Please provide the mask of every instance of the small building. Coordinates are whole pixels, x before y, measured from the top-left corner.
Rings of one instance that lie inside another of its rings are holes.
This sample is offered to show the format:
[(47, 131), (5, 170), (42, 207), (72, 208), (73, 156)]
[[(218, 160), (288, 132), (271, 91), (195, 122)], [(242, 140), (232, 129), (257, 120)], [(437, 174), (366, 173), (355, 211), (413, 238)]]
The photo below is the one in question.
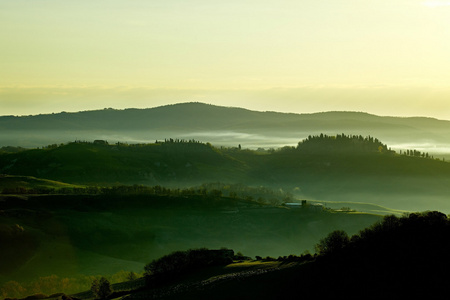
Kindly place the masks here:
[(315, 203), (307, 202), (307, 200), (302, 200), (301, 203), (285, 203), (285, 205), (286, 207), (294, 209), (298, 208), (308, 209), (314, 211), (321, 211), (324, 209), (324, 205), (320, 203)]

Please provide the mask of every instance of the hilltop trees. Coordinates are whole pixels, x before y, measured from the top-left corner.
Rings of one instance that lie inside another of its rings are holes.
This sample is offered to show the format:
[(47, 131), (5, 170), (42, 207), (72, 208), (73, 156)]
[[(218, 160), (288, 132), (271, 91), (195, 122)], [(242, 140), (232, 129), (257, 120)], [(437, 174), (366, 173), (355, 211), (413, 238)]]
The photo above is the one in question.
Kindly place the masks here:
[(298, 143), (297, 150), (307, 152), (346, 152), (350, 153), (355, 152), (367, 152), (390, 153), (394, 153), (388, 147), (376, 138), (370, 136), (366, 137), (355, 135), (351, 135), (339, 134), (335, 136), (329, 136), (325, 134), (319, 134), (321, 135), (311, 136)]
[(192, 249), (185, 251), (176, 251), (162, 257), (149, 263), (145, 267), (145, 276), (156, 275), (176, 275), (185, 273), (205, 266), (224, 265), (231, 263), (234, 255), (234, 251), (229, 249), (211, 250), (204, 248), (199, 249)]
[(405, 151), (404, 152), (403, 154), (407, 156), (419, 157), (426, 158), (434, 158), (428, 154), (430, 153), (425, 152), (423, 152), (416, 150), (409, 150), (409, 149)]
[(104, 277), (101, 277), (100, 280), (95, 279), (92, 283), (91, 290), (96, 298), (99, 299), (106, 299), (112, 294), (112, 290), (110, 282)]
[[(296, 149), (303, 152), (308, 153), (377, 153), (394, 154), (395, 152), (376, 138), (370, 136), (364, 137), (361, 135), (352, 135), (338, 134), (335, 136), (331, 136), (323, 134), (312, 136), (310, 135), (305, 139), (299, 142)], [(406, 156), (426, 158), (435, 158), (428, 153), (415, 150), (408, 149), (403, 151), (401, 149), (400, 153)]]
[(345, 231), (337, 230), (332, 232), (315, 246), (316, 250), (319, 255), (325, 255), (336, 254), (340, 252), (353, 253), (353, 258), (369, 253), (377, 253), (377, 257), (388, 256), (394, 254), (401, 254), (401, 260), (407, 260), (407, 257), (413, 258), (417, 261), (426, 258), (426, 254), (441, 254), (450, 249), (450, 241), (447, 239), (450, 234), (450, 221), (445, 214), (435, 211), (428, 211), (421, 213), (413, 213), (398, 217), (391, 215), (385, 216), (382, 221), (378, 222), (354, 235), (350, 239)]
[(316, 264), (310, 269), (315, 276), (310, 273), (298, 274), (301, 279), (296, 278), (295, 282), (303, 281), (303, 285), (308, 287), (310, 292), (316, 296), (318, 289), (323, 288), (323, 282), (327, 282), (327, 289), (322, 291), (324, 298), (333, 296), (343, 286), (351, 284), (347, 298), (380, 299), (405, 299), (413, 296), (420, 298), (438, 298), (447, 292), (447, 288), (449, 276), (447, 271), (450, 267), (450, 259), (448, 254), (450, 250), (450, 221), (445, 214), (435, 211), (428, 211), (421, 213), (413, 213), (398, 217), (392, 215), (384, 217), (383, 220), (347, 239), (344, 234), (334, 232), (318, 244), (319, 251), (326, 249), (331, 251), (322, 251), (316, 258)]
[(316, 251), (319, 255), (324, 255), (329, 254), (336, 253), (343, 249), (349, 244), (350, 240), (349, 236), (348, 235), (345, 231), (341, 230), (338, 230), (331, 232), (328, 236), (320, 240), (318, 244), (314, 246)]

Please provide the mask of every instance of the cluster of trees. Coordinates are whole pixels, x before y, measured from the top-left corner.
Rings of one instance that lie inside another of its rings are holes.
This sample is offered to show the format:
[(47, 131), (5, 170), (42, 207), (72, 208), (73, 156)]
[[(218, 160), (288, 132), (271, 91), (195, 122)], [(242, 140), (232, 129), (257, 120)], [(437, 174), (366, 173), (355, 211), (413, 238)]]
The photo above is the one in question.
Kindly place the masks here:
[(281, 189), (276, 190), (265, 187), (264, 186), (252, 187), (241, 184), (227, 184), (218, 182), (216, 183), (211, 183), (203, 184), (201, 187), (207, 190), (212, 191), (219, 191), (223, 196), (228, 197), (235, 199), (245, 199), (249, 201), (255, 201), (262, 204), (280, 205), (284, 203), (292, 201), (293, 197), (292, 194)]
[[(65, 146), (65, 145), (76, 144), (84, 144), (88, 145), (99, 144), (104, 144), (108, 145), (107, 141), (101, 141), (105, 143), (99, 143), (100, 140), (99, 140), (92, 142), (87, 141), (83, 140), (76, 140), (73, 142), (64, 143), (56, 144), (57, 143), (46, 145), (48, 146), (42, 146), (41, 149), (51, 150), (54, 149)], [(38, 146), (37, 149), (40, 149)]]
[(268, 256), (264, 258), (260, 256), (255, 257), (257, 261), (269, 261), (288, 262), (304, 262), (313, 260), (316, 256), (317, 255), (312, 255), (308, 252), (306, 252), (300, 255), (298, 255), (292, 254), (288, 256), (280, 256), (277, 258), (275, 258)]
[(429, 158), (434, 159), (434, 157), (429, 155), (430, 154), (426, 152), (422, 152), (417, 150), (409, 150), (409, 149), (405, 151), (400, 151), (400, 155), (401, 154), (408, 156), (418, 157)]
[[(111, 146), (134, 147), (140, 147), (152, 145), (157, 144), (161, 145), (164, 144), (171, 144), (194, 145), (212, 145), (208, 143), (204, 144), (203, 142), (193, 139), (185, 140), (187, 139), (179, 139), (167, 138), (163, 140), (165, 141), (160, 140), (156, 140), (154, 144), (148, 143), (140, 143), (130, 144), (126, 142), (116, 142), (115, 144), (111, 144)], [(110, 145), (107, 140), (95, 140), (92, 142), (84, 140), (74, 140), (76, 141), (66, 143), (54, 144), (47, 145), (42, 147), (42, 149), (53, 149), (67, 145), (74, 144), (97, 145)], [(0, 147), (0, 153), (3, 149), (6, 152), (17, 152), (22, 151), (26, 149), (19, 147)]]
[(298, 143), (297, 150), (308, 152), (331, 152), (329, 153), (338, 152), (368, 152), (391, 153), (395, 153), (385, 144), (384, 144), (376, 138), (370, 136), (364, 137), (361, 135), (351, 135), (339, 134), (335, 136), (331, 136), (324, 134), (311, 136)]
[(223, 198), (230, 198), (234, 200), (238, 199), (255, 202), (261, 204), (279, 205), (291, 201), (293, 197), (291, 193), (281, 190), (273, 190), (262, 186), (258, 187), (251, 187), (240, 184), (226, 184), (218, 182), (216, 183), (207, 183), (200, 186), (187, 188), (169, 188), (158, 185), (154, 186), (136, 185), (121, 185), (109, 187), (94, 186), (80, 187), (67, 187), (59, 188), (37, 187), (33, 188), (21, 187), (4, 187), (1, 194), (54, 194), (77, 195), (144, 195), (167, 196), (180, 197), (197, 196), (205, 199), (216, 200)]
[[(332, 232), (315, 245), (315, 249), (318, 255), (326, 256), (339, 254), (344, 252), (353, 253), (359, 252), (363, 249), (373, 251), (377, 251), (379, 257), (383, 254), (392, 253), (393, 250), (398, 251), (402, 251), (406, 250), (410, 256), (413, 252), (418, 257), (426, 253), (443, 253), (450, 249), (450, 241), (447, 236), (450, 236), (450, 221), (445, 214), (435, 211), (427, 211), (429, 212), (407, 214), (401, 217), (391, 215), (385, 216), (382, 220), (350, 237), (345, 231), (337, 230)], [(385, 251), (380, 251), (381, 247)]]
[(100, 194), (103, 192), (103, 188), (97, 186), (77, 187), (64, 187), (60, 188), (44, 187), (33, 187), (16, 186), (12, 187), (4, 187), (1, 192), (1, 194), (26, 194), (30, 195), (35, 194), (62, 194), (73, 195), (77, 194), (90, 195)]
[[(176, 139), (170, 138), (168, 139), (164, 139), (164, 143), (173, 143), (190, 144), (202, 144), (202, 142), (194, 139), (184, 140), (186, 139)], [(155, 144), (156, 143), (163, 143), (160, 141), (156, 140)]]
[(196, 147), (196, 149), (198, 149), (203, 146), (204, 147), (211, 147), (213, 146), (209, 143), (203, 143), (194, 139), (184, 140), (186, 139), (175, 139), (171, 138), (167, 139), (167, 138), (163, 140), (165, 141), (159, 140), (155, 140), (155, 143), (142, 143), (130, 144), (122, 142), (118, 142), (113, 146), (119, 147), (123, 147), (141, 149), (148, 147), (155, 146), (155, 145), (171, 147), (176, 147), (177, 149), (181, 147), (187, 149), (192, 149), (192, 147)]
[(59, 145), (55, 143), (56, 144), (50, 144), (46, 146), (43, 146), (42, 149), (55, 149), (59, 147), (64, 145), (63, 143), (59, 144)]
[(145, 272), (145, 276), (149, 277), (154, 276), (164, 276), (164, 277), (184, 274), (194, 270), (209, 266), (226, 265), (232, 263), (234, 256), (234, 251), (230, 249), (211, 250), (204, 248), (199, 249), (190, 249), (186, 251), (176, 251), (162, 257), (147, 264), (144, 268)]
[[(325, 151), (334, 152), (346, 152), (359, 151), (368, 152), (391, 153), (396, 153), (376, 138), (370, 136), (364, 137), (361, 135), (347, 135), (343, 133), (332, 136), (323, 133), (319, 135), (310, 135), (305, 139), (299, 142), (296, 149), (306, 152), (317, 151), (321, 152)], [(146, 143), (130, 144), (122, 142), (117, 142), (114, 146), (123, 147), (140, 148), (153, 145), (175, 145), (188, 149), (187, 147), (192, 150), (192, 146), (199, 145), (209, 148), (213, 148), (211, 144), (192, 139), (187, 140), (181, 139), (167, 138), (162, 141), (156, 140), (154, 144)], [(399, 153), (408, 156), (428, 158), (435, 158), (428, 153), (415, 150), (406, 149)], [(73, 142), (69, 142), (68, 145), (73, 144), (109, 145), (107, 141), (99, 140), (92, 142), (77, 140)], [(20, 147), (1, 147), (0, 153), (14, 153), (26, 150)], [(63, 143), (59, 144), (52, 144), (41, 148), (43, 149), (54, 149), (66, 145)], [(281, 151), (294, 149), (296, 148), (287, 146), (280, 149)], [(271, 149), (270, 153), (274, 153), (275, 149)], [(240, 144), (238, 147), (233, 149), (241, 149)], [(227, 148), (221, 147), (222, 151)]]
[[(412, 213), (401, 217), (387, 216), (381, 221), (351, 237), (342, 231), (334, 231), (320, 241), (316, 248), (318, 254), (313, 265), (308, 272), (296, 275), (295, 282), (300, 282), (309, 287), (308, 296), (317, 296), (317, 291), (321, 291), (323, 298), (333, 297), (342, 287), (351, 283), (351, 290), (342, 290), (344, 296), (357, 296), (366, 299), (398, 299), (417, 298), (436, 299), (447, 293), (447, 289), (449, 277), (447, 271), (450, 267), (450, 258), (448, 254), (450, 250), (450, 222), (446, 215), (435, 211), (419, 213)], [(327, 289), (320, 290), (323, 286), (323, 282), (327, 282)]]
[(91, 290), (96, 299), (107, 299), (113, 292), (113, 290), (109, 281), (104, 277), (99, 278), (101, 279), (94, 279), (91, 286)]
[(336, 230), (332, 232), (326, 237), (321, 239), (319, 243), (315, 245), (315, 251), (320, 255), (327, 255), (339, 253), (341, 251), (350, 244), (350, 238), (346, 232), (342, 230)]
[(58, 188), (40, 187), (36, 187), (30, 188), (21, 186), (13, 187), (6, 187), (2, 190), (1, 194), (54, 194), (77, 195), (99, 195), (103, 194), (110, 195), (114, 195), (118, 194), (123, 195), (144, 194), (161, 195), (166, 195), (173, 194), (173, 190), (159, 186), (150, 187), (141, 185), (119, 185), (121, 186), (105, 187), (96, 186), (76, 187), (66, 187)]
[[(137, 274), (133, 272), (121, 271), (108, 277), (96, 276), (92, 276), (80, 275), (76, 277), (61, 277), (56, 275), (44, 276), (30, 282), (26, 282), (8, 281), (0, 286), (0, 299), (11, 298), (25, 298), (26, 296), (39, 294), (44, 295), (51, 295), (63, 292), (66, 294), (73, 294), (89, 290), (98, 298), (98, 294), (92, 289), (102, 293), (108, 290), (108, 284), (110, 290), (113, 291), (112, 284), (133, 280), (141, 276), (143, 274)], [(103, 286), (102, 291), (97, 289)]]

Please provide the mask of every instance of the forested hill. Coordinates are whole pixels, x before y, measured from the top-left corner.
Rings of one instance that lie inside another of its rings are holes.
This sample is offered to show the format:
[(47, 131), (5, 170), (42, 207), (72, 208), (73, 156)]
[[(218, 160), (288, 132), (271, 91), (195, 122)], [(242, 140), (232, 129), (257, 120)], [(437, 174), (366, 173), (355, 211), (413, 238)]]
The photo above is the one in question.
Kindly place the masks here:
[(394, 152), (388, 148), (388, 146), (377, 139), (373, 137), (353, 136), (348, 136), (344, 134), (339, 134), (335, 136), (330, 136), (322, 134), (317, 136), (308, 136), (308, 138), (299, 143), (297, 149), (303, 152), (318, 152), (328, 154), (330, 154), (334, 152), (345, 153), (345, 152), (354, 154), (376, 152), (393, 154)]
[(95, 185), (109, 185), (117, 183), (138, 184), (169, 184), (177, 181), (183, 184), (194, 184), (211, 180), (216, 181), (223, 180), (227, 181), (233, 178), (238, 178), (245, 168), (244, 164), (223, 153), (209, 144), (205, 144), (194, 141), (174, 141), (170, 139), (166, 142), (159, 142), (151, 144), (130, 144), (119, 143), (111, 145), (104, 141), (86, 142), (75, 142), (58, 145), (50, 145), (42, 149), (35, 149), (14, 154), (0, 155), (0, 172), (17, 175), (26, 175), (69, 182), (76, 182)]
[(447, 126), (450, 122), (431, 118), (411, 118), (383, 117), (361, 112), (327, 112), (304, 114), (253, 111), (241, 108), (210, 105), (202, 103), (182, 103), (146, 109), (127, 109), (123, 110), (109, 109), (71, 113), (63, 112), (59, 113), (24, 116), (0, 116), (0, 129), (14, 129), (89, 130), (102, 129), (111, 130), (164, 128), (185, 130), (200, 129), (230, 129), (287, 128), (291, 127), (310, 128), (326, 127), (335, 129), (336, 122), (340, 122), (342, 126), (359, 126), (368, 127), (380, 126), (386, 128), (399, 127), (416, 127), (426, 129), (437, 129), (441, 126)]
[(274, 143), (285, 144), (295, 135), (302, 138), (310, 134), (345, 132), (376, 136), (392, 143), (434, 141), (438, 144), (450, 144), (450, 122), (429, 118), (412, 118), (382, 117), (360, 112), (327, 112), (308, 114), (301, 114), (252, 111), (240, 108), (223, 107), (198, 103), (183, 103), (146, 109), (129, 109), (121, 110), (109, 109), (71, 113), (64, 112), (44, 115), (24, 116), (0, 116), (0, 146), (18, 146), (29, 147), (42, 146), (47, 144), (78, 139), (82, 140), (107, 139), (111, 141), (142, 141), (149, 142), (169, 136), (187, 139), (201, 139), (207, 136), (209, 141), (215, 144), (219, 143), (228, 145), (242, 141), (249, 143), (267, 141)]
[(433, 158), (426, 153), (413, 150), (402, 151), (402, 154), (389, 150), (389, 146), (372, 137), (348, 136), (343, 134), (335, 136), (322, 135), (311, 136), (299, 143), (297, 147), (288, 146), (277, 150), (263, 151), (218, 147), (196, 141), (172, 140), (160, 141), (150, 144), (109, 144), (105, 141), (87, 142), (75, 142), (14, 153), (0, 154), (0, 173), (31, 176), (75, 184), (99, 185), (104, 186), (119, 184), (138, 184), (186, 187), (211, 182), (235, 183), (295, 191), (301, 196), (325, 200), (347, 200), (372, 202), (392, 208), (393, 201), (399, 203), (393, 208), (406, 209), (413, 204), (412, 210), (437, 209), (444, 211), (450, 210), (447, 196), (450, 192), (450, 164)]

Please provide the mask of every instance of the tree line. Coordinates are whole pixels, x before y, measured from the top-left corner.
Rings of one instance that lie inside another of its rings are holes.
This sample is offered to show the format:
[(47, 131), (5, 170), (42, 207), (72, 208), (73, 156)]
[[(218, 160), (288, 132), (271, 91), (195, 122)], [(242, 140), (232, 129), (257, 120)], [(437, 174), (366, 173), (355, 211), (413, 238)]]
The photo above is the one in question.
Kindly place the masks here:
[(206, 183), (199, 186), (184, 188), (170, 188), (158, 185), (152, 186), (140, 185), (136, 184), (132, 185), (120, 185), (107, 187), (97, 186), (52, 188), (46, 187), (35, 187), (31, 188), (23, 187), (4, 187), (1, 194), (12, 195), (19, 194), (34, 195), (32, 194), (45, 195), (81, 195), (134, 196), (138, 195), (157, 196), (184, 197), (196, 196), (204, 199), (215, 200), (227, 198), (233, 200), (242, 200), (249, 201), (265, 205), (280, 205), (293, 199), (293, 195), (281, 189), (277, 190), (270, 189), (262, 186), (256, 187), (252, 187), (241, 184), (228, 184), (218, 182), (214, 183)]
[(402, 154), (408, 156), (416, 157), (429, 158), (434, 159), (434, 157), (429, 155), (429, 153), (427, 152), (423, 152), (416, 150), (411, 150), (407, 149), (406, 151), (402, 151), (401, 149), (400, 154)]
[(99, 296), (95, 291), (99, 291), (100, 286), (102, 285), (102, 290), (100, 293), (107, 292), (107, 287), (109, 284), (109, 288), (112, 292), (112, 285), (114, 284), (136, 279), (143, 275), (127, 271), (121, 271), (109, 276), (95, 276), (79, 275), (76, 277), (63, 277), (55, 275), (44, 276), (29, 282), (8, 281), (1, 285), (0, 286), (0, 299), (11, 298), (23, 298), (30, 295), (48, 295), (59, 294), (63, 292), (66, 294), (74, 294), (83, 291), (91, 290), (94, 295)]
[(310, 152), (311, 151), (317, 152), (318, 151), (343, 152), (368, 152), (391, 153), (396, 153), (378, 139), (370, 136), (364, 137), (361, 135), (352, 135), (338, 134), (335, 136), (330, 136), (322, 133), (319, 135), (310, 135), (305, 139), (299, 142), (296, 149), (300, 151)]
[(324, 256), (336, 255), (345, 252), (353, 254), (362, 250), (366, 250), (379, 251), (380, 248), (384, 248), (385, 252), (380, 252), (378, 255), (390, 253), (388, 250), (398, 247), (404, 250), (414, 244), (414, 248), (408, 249), (409, 255), (413, 253), (419, 255), (428, 252), (424, 249), (428, 249), (436, 253), (442, 253), (445, 249), (450, 250), (450, 242), (447, 237), (450, 236), (450, 221), (446, 215), (440, 212), (434, 211), (426, 211), (428, 212), (406, 214), (400, 218), (394, 215), (387, 215), (382, 220), (350, 237), (344, 230), (337, 230), (332, 232), (326, 237), (322, 239), (315, 245), (315, 249), (318, 254)]

